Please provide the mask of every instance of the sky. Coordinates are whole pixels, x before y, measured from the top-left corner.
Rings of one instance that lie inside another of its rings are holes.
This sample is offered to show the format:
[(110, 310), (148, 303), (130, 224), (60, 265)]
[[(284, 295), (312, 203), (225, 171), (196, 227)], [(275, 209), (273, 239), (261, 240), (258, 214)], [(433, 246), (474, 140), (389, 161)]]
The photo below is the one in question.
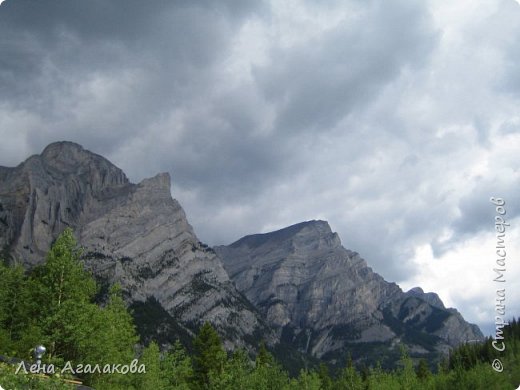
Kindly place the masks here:
[[(247, 234), (266, 232), (310, 219), (326, 219), (348, 249), (359, 252), (376, 272), (406, 290), (415, 286), (437, 292), (446, 305), (457, 308), (467, 320), (478, 324), (486, 335), (494, 330), (496, 289), (506, 288), (506, 317), (520, 316), (520, 206), (518, 195), (520, 176), (520, 4), (514, 0), (404, 0), (256, 1), (6, 0), (0, 6), (0, 166), (15, 166), (53, 141), (74, 141), (120, 166), (134, 183), (163, 171), (172, 175), (172, 196), (179, 200), (200, 239), (211, 245), (228, 244)], [(489, 197), (501, 197), (505, 202), (506, 283), (494, 282), (496, 263), (495, 207)]]

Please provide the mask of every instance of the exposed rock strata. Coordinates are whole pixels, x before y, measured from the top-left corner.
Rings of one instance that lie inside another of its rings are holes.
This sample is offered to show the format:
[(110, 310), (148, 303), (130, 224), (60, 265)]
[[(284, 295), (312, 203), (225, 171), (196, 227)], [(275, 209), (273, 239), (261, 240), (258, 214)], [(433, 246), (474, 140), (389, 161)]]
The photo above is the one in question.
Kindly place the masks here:
[(4, 253), (30, 267), (42, 261), (52, 242), (65, 227), (73, 228), (80, 243), (84, 248), (84, 260), (98, 278), (108, 284), (120, 282), (129, 301), (144, 301), (153, 298), (188, 332), (195, 330), (202, 322), (209, 321), (218, 328), (228, 347), (243, 345), (260, 335), (272, 341), (268, 329), (256, 311), (231, 283), (220, 261), (211, 248), (199, 242), (180, 204), (170, 196), (170, 175), (163, 173), (133, 185), (121, 170), (102, 157), (83, 149), (80, 145), (67, 142), (50, 144), (41, 155), (33, 156), (15, 168), (0, 167), (0, 244), (4, 249)]
[(247, 236), (230, 245), (215, 248), (235, 285), (264, 315), (280, 334), (289, 334), (293, 341), (300, 342), (300, 349), (318, 357), (329, 357), (340, 356), (356, 343), (386, 343), (390, 345), (403, 341), (416, 351), (438, 352), (467, 340), (482, 339), (482, 334), (478, 328), (465, 322), (458, 312), (452, 309), (447, 310), (437, 295), (432, 293), (425, 294), (421, 289), (417, 288), (405, 293), (394, 283), (389, 283), (371, 269), (358, 253), (347, 250), (343, 247), (337, 234), (332, 232), (326, 221), (309, 221), (274, 232)]

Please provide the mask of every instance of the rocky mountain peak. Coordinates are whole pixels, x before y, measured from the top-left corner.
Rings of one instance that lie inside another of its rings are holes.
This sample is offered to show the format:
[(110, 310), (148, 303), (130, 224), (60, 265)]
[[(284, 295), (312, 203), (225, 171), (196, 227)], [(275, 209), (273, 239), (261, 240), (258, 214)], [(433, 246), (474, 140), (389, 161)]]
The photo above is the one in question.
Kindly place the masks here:
[(230, 247), (237, 248), (247, 248), (251, 249), (261, 247), (267, 244), (270, 246), (275, 245), (291, 245), (294, 247), (303, 247), (311, 245), (318, 246), (328, 246), (333, 247), (341, 245), (341, 241), (336, 233), (333, 233), (327, 221), (317, 220), (313, 220), (303, 222), (275, 231), (267, 233), (248, 235), (231, 244)]
[(301, 351), (329, 361), (336, 361), (350, 353), (354, 358), (373, 353), (376, 360), (381, 358), (378, 348), (383, 345), (389, 351), (388, 362), (392, 360), (391, 355), (398, 352), (394, 347), (403, 340), (419, 355), (432, 357), (451, 346), (469, 339), (481, 339), (482, 335), (477, 328), (466, 323), (460, 314), (445, 309), (438, 296), (418, 288), (405, 293), (394, 283), (389, 283), (371, 269), (358, 253), (348, 250), (342, 246), (339, 238), (326, 221), (307, 221), (274, 232), (247, 236), (228, 246), (219, 246), (214, 249), (223, 260), (225, 268), (239, 290), (260, 309), (271, 325), (280, 332), (280, 338), (298, 346)]
[(420, 287), (415, 287), (406, 292), (406, 296), (417, 297), (423, 300), (432, 306), (435, 307), (442, 309), (446, 309), (442, 301), (439, 296), (435, 293), (431, 292), (425, 293), (423, 289)]
[(94, 154), (86, 150), (80, 145), (76, 143), (68, 141), (59, 141), (50, 144), (44, 148), (41, 154), (41, 157), (48, 162), (55, 160), (60, 160), (67, 165), (79, 160), (83, 160), (87, 157), (93, 156)]
[(162, 193), (170, 198), (171, 178), (168, 172), (164, 172), (156, 175), (156, 176), (142, 180), (138, 185), (139, 187), (147, 189), (154, 192)]
[[(191, 227), (181, 206), (170, 194), (171, 179), (169, 173), (161, 173), (136, 184), (130, 183), (123, 171), (101, 156), (91, 152), (72, 142), (56, 142), (46, 147), (41, 154), (32, 156), (15, 168), (0, 167), (0, 246), (4, 256), (31, 267), (42, 262), (51, 244), (66, 227), (71, 227), (84, 250), (83, 261), (104, 287), (117, 282), (121, 284), (129, 304), (135, 305), (135, 315), (142, 314), (138, 325), (148, 330), (144, 337), (153, 337), (153, 332), (160, 333), (169, 340), (179, 336), (192, 334), (205, 321), (211, 322), (221, 334), (226, 347), (247, 346), (256, 334), (269, 341), (273, 339), (267, 327), (256, 311), (234, 287), (220, 261), (212, 249), (200, 242)], [(148, 315), (151, 306), (160, 316), (156, 318)]]
[(128, 179), (122, 170), (117, 167), (105, 158), (88, 150), (84, 149), (81, 145), (72, 142), (64, 141), (51, 143), (44, 149), (40, 156), (41, 161), (47, 171), (56, 171), (62, 174), (81, 175), (88, 175), (91, 180), (93, 185), (102, 186), (120, 185), (129, 183)]

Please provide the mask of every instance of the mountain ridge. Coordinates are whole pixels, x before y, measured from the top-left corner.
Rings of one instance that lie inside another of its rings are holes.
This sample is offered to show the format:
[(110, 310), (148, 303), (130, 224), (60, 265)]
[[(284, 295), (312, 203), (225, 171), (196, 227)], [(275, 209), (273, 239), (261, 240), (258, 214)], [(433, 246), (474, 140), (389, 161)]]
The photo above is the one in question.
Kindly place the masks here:
[(357, 253), (344, 248), (338, 235), (333, 232), (326, 221), (314, 220), (299, 223), (273, 232), (245, 236), (229, 245), (215, 247), (236, 287), (257, 307), (282, 338), (287, 337), (294, 343), (299, 343), (301, 351), (329, 361), (344, 361), (354, 344), (365, 343), (387, 344), (388, 349), (402, 341), (416, 354), (430, 357), (439, 356), (450, 348), (469, 339), (482, 339), (483, 335), (476, 326), (466, 323), (456, 309), (447, 309), (435, 293), (425, 293), (419, 287), (404, 293), (397, 284), (387, 282), (370, 268), (364, 259)]
[(229, 245), (211, 248), (199, 241), (181, 205), (171, 195), (171, 179), (169, 173), (161, 173), (137, 183), (130, 182), (124, 172), (105, 158), (71, 142), (59, 142), (48, 145), (40, 154), (33, 155), (15, 167), (0, 167), (0, 244), (3, 256), (31, 268), (42, 261), (52, 242), (65, 227), (73, 228), (79, 242), (85, 249), (82, 259), (103, 287), (117, 282), (122, 285), (127, 302), (133, 307), (144, 339), (156, 338), (168, 342), (177, 337), (190, 338), (204, 321), (209, 321), (215, 326), (228, 350), (243, 346), (252, 351), (262, 338), (271, 346), (280, 345), (287, 351), (294, 347), (301, 355), (320, 359), (333, 364), (343, 364), (348, 353), (358, 360), (371, 359), (388, 352), (390, 361), (400, 343), (408, 345), (413, 353), (433, 359), (466, 339), (480, 339), (482, 335), (478, 327), (467, 323), (455, 309), (446, 309), (437, 295), (417, 288), (404, 293), (397, 284), (387, 282), (371, 268), (359, 254), (343, 247), (339, 237), (324, 220), (305, 221), (273, 232), (245, 236)]
[[(255, 339), (259, 335), (271, 342), (270, 330), (256, 311), (233, 286), (219, 259), (212, 250), (199, 241), (178, 202), (170, 196), (170, 174), (162, 173), (135, 184), (130, 182), (123, 171), (103, 157), (70, 142), (59, 142), (48, 145), (40, 155), (33, 155), (15, 168), (1, 168), (0, 193), (0, 242), (7, 256), (29, 268), (42, 262), (51, 244), (66, 226), (73, 228), (79, 243), (84, 249), (83, 261), (102, 285), (121, 283), (128, 303), (156, 301), (168, 314), (167, 322), (175, 322), (170, 329), (181, 328), (192, 336), (203, 322), (209, 321), (217, 328), (227, 348), (242, 346), (254, 348)], [(158, 322), (155, 326), (158, 330), (162, 325)]]

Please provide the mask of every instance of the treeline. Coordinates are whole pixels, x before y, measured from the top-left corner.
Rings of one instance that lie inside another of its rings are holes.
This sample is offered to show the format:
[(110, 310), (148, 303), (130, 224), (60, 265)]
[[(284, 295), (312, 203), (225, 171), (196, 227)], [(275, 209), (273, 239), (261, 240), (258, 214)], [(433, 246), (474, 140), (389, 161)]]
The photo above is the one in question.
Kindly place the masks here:
[[(84, 383), (97, 389), (270, 389), (274, 390), (307, 389), (360, 389), (515, 389), (520, 383), (520, 324), (515, 320), (504, 328), (505, 351), (499, 352), (493, 348), (491, 338), (484, 343), (464, 345), (453, 351), (447, 359), (432, 371), (425, 359), (415, 363), (402, 348), (398, 370), (385, 371), (379, 367), (356, 367), (350, 359), (342, 369), (332, 372), (323, 364), (313, 370), (302, 370), (297, 377), (290, 377), (264, 345), (260, 345), (255, 357), (240, 349), (232, 353), (226, 352), (216, 331), (206, 322), (193, 340), (190, 354), (178, 341), (165, 353), (154, 341), (144, 348), (139, 348), (139, 340), (130, 314), (127, 310), (118, 287), (112, 287), (105, 305), (95, 304), (95, 297), (99, 290), (92, 276), (85, 271), (80, 261), (81, 255), (71, 230), (66, 230), (56, 241), (47, 256), (45, 263), (26, 273), (22, 267), (0, 264), (0, 354), (33, 361), (32, 350), (36, 345), (43, 344), (48, 348), (42, 362), (56, 367), (55, 374), (47, 378), (22, 372), (15, 374), (15, 366), (0, 363), (0, 385), (6, 389), (59, 389), (72, 388), (63, 378), (71, 377), (70, 371), (63, 374), (60, 369), (67, 366), (91, 368), (76, 374)], [(146, 371), (102, 372), (104, 368), (119, 364), (128, 366), (135, 358)], [(500, 359), (504, 371), (496, 372), (490, 364), (495, 359)]]
[[(56, 367), (64, 367), (67, 362), (84, 365), (96, 363), (102, 365), (117, 363), (129, 364), (135, 356), (135, 345), (139, 342), (131, 316), (128, 312), (119, 288), (115, 286), (110, 290), (108, 302), (102, 307), (95, 303), (94, 299), (98, 290), (95, 280), (84, 268), (80, 261), (81, 254), (71, 230), (67, 229), (56, 241), (47, 255), (46, 261), (27, 274), (22, 266), (8, 266), (0, 263), (0, 354), (32, 361), (34, 347), (41, 344), (47, 349), (43, 362)], [(125, 375), (100, 375), (87, 373), (82, 377), (85, 381), (100, 388), (123, 387), (132, 385), (132, 378)], [(0, 385), (6, 387), (0, 377)]]

